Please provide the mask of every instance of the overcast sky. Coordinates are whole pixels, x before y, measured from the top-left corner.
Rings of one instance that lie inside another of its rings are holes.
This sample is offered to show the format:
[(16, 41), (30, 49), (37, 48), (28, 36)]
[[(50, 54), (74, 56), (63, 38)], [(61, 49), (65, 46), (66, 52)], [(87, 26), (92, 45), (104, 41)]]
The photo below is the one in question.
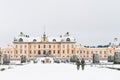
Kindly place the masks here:
[(15, 36), (16, 36), (20, 33), (18, 32), (23, 32), (30, 35), (31, 36), (42, 36), (44, 30), (43, 29), (44, 24), (46, 27), (46, 32), (48, 36), (58, 36), (67, 32), (69, 32), (76, 38), (78, 43), (85, 45), (90, 45), (107, 44), (112, 41), (114, 37), (120, 37), (120, 0), (0, 0), (0, 46), (11, 44)]

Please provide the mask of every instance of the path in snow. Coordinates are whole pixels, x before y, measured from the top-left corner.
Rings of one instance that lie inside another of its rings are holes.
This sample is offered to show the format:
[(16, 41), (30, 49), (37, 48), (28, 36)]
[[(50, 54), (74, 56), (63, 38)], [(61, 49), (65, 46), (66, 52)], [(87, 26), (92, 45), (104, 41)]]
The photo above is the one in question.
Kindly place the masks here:
[(22, 66), (14, 66), (13, 65), (14, 69), (10, 69), (0, 72), (0, 79), (3, 80), (82, 80), (80, 79), (85, 80), (120, 80), (120, 71), (104, 68), (99, 68), (99, 66), (95, 67), (96, 66), (91, 67), (90, 65), (85, 66), (85, 70), (83, 71), (82, 72), (81, 67), (79, 71), (76, 69), (76, 65), (70, 64), (63, 64), (65, 63), (57, 64), (31, 64), (33, 63)]

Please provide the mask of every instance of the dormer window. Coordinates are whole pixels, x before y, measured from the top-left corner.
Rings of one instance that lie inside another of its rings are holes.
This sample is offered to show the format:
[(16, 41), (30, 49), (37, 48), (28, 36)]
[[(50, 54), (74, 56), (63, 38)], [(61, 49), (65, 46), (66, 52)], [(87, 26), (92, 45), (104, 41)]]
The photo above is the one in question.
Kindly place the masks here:
[(56, 42), (56, 39), (53, 39), (53, 42)]
[(34, 38), (33, 42), (37, 42), (36, 38), (35, 40)]
[(70, 42), (70, 38), (67, 38), (66, 41), (69, 42)]
[(21, 38), (20, 37), (19, 42), (23, 42), (23, 39)]

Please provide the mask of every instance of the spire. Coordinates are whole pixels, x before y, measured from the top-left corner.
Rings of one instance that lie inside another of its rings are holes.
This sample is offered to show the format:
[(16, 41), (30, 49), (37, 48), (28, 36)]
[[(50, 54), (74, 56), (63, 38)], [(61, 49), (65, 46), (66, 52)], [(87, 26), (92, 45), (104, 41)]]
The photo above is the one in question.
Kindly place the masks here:
[(44, 32), (43, 37), (46, 37), (46, 33), (45, 24), (44, 26)]

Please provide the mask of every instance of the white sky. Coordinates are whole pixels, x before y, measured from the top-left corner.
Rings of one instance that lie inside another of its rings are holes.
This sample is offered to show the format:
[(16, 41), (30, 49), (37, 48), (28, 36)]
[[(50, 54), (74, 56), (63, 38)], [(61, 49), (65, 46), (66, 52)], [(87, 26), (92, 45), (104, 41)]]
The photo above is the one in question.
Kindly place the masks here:
[(58, 36), (67, 32), (70, 32), (77, 40), (77, 42), (86, 45), (90, 45), (107, 44), (112, 41), (114, 37), (120, 37), (120, 0), (0, 0), (0, 46), (6, 45), (10, 43), (12, 43), (14, 37), (18, 35), (20, 31), (31, 35), (32, 36), (41, 36), (43, 33), (43, 26), (46, 25), (46, 32), (48, 36)]

